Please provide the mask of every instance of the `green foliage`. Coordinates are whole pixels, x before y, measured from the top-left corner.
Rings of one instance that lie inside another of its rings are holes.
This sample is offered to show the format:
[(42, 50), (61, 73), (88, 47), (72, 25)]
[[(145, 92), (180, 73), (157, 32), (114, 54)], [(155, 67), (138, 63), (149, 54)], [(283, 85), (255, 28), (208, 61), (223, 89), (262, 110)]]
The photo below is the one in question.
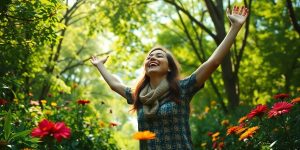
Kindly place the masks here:
[(0, 128), (1, 133), (0, 136), (0, 148), (3, 149), (19, 149), (25, 146), (26, 145), (31, 145), (33, 148), (37, 146), (38, 140), (39, 139), (33, 138), (28, 138), (29, 134), (30, 134), (31, 130), (22, 130), (14, 128), (14, 124), (15, 117), (12, 116), (16, 114), (13, 114), (10, 109), (8, 112), (2, 111), (0, 112), (0, 116), (1, 118), (4, 114), (4, 120), (1, 120), (0, 118), (0, 121), (4, 121), (4, 124), (1, 123)]
[[(253, 9), (258, 10), (262, 4), (265, 9), (260, 11), (254, 11), (253, 15), (253, 19), (255, 28), (252, 32), (257, 33), (252, 37), (256, 40), (255, 47), (260, 50), (260, 55), (262, 56), (264, 64), (268, 65), (271, 72), (268, 76), (270, 76), (269, 81), (275, 83), (277, 88), (278, 87), (280, 92), (295, 92), (297, 87), (300, 87), (299, 82), (297, 82), (299, 75), (299, 57), (300, 55), (298, 50), (300, 46), (299, 42), (299, 35), (293, 30), (291, 22), (287, 21), (289, 17), (288, 11), (286, 7), (286, 3), (282, 1), (279, 1), (275, 4), (258, 2), (253, 4)], [(299, 10), (299, 5), (295, 5), (295, 10)], [(278, 91), (278, 89), (272, 89), (272, 92)], [(279, 11), (273, 11), (271, 10), (281, 10)], [(273, 44), (265, 44), (270, 42)]]
[[(128, 115), (129, 108), (125, 102), (120, 102), (121, 97), (115, 96), (103, 80), (99, 80), (99, 72), (87, 61), (92, 54), (101, 57), (107, 55), (111, 56), (106, 64), (108, 70), (124, 80), (125, 85), (131, 86), (135, 83), (129, 81), (138, 77), (142, 72), (142, 65), (147, 52), (156, 44), (165, 45), (176, 56), (182, 67), (182, 77), (188, 76), (206, 60), (217, 46), (211, 37), (194, 23), (182, 12), (180, 14), (192, 41), (197, 44), (192, 45), (190, 40), (186, 35), (175, 7), (164, 1), (119, 0), (109, 1), (69, 1), (43, 0), (39, 1), (3, 0), (0, 6), (0, 97), (8, 101), (7, 105), (1, 105), (0, 128), (1, 137), (0, 144), (12, 145), (11, 149), (32, 148), (41, 148), (42, 144), (28, 135), (28, 131), (34, 128), (42, 118), (46, 118), (55, 121), (63, 121), (73, 130), (73, 136), (58, 144), (57, 149), (91, 148), (116, 149), (118, 143), (123, 149), (135, 147), (127, 144), (135, 127), (131, 125), (133, 116)], [(224, 114), (220, 102), (223, 98), (226, 106), (228, 104), (220, 67), (212, 76), (215, 86), (209, 81), (205, 82), (205, 87), (192, 101), (191, 125), (195, 147), (199, 148), (205, 141), (207, 149), (212, 146), (211, 137), (205, 135), (209, 132), (220, 132), (220, 136), (225, 136), (227, 127), (221, 125), (223, 120), (235, 121), (254, 105), (261, 103), (270, 103), (271, 95), (283, 91), (295, 94), (299, 86), (299, 37), (289, 21), (289, 15), (284, 1), (253, 1), (251, 10), (249, 34), (238, 74), (240, 103), (240, 107), (230, 114)], [(215, 33), (213, 24), (204, 2), (192, 1), (175, 1), (184, 8), (194, 17), (198, 19)], [(231, 48), (232, 56), (236, 55), (244, 36), (243, 28), (238, 36), (235, 45)], [(90, 99), (92, 104), (82, 107), (76, 104), (76, 99)], [(275, 138), (257, 146), (261, 148), (267, 148), (269, 144), (281, 138), (281, 132)], [(225, 142), (225, 146), (232, 142), (247, 148), (247, 144), (236, 141), (233, 137)], [(118, 121), (121, 125), (110, 129), (107, 124), (112, 121)], [(295, 12), (299, 12), (299, 4), (293, 2)], [(103, 121), (107, 126), (99, 129), (99, 121)], [(41, 98), (47, 99), (47, 104), (41, 105)], [(34, 106), (29, 102), (39, 102), (40, 106)], [(118, 136), (122, 141), (118, 142), (113, 139)], [(216, 94), (215, 88), (219, 90), (220, 95)], [(200, 57), (195, 53), (195, 49), (200, 53)], [(240, 5), (241, 1), (232, 1)], [(292, 120), (286, 118), (287, 123)], [(50, 105), (56, 103), (57, 107)], [(228, 2), (223, 2), (225, 7)], [(279, 144), (280, 140), (273, 145)], [(56, 53), (58, 57), (54, 59)], [(262, 135), (260, 140), (264, 140)]]

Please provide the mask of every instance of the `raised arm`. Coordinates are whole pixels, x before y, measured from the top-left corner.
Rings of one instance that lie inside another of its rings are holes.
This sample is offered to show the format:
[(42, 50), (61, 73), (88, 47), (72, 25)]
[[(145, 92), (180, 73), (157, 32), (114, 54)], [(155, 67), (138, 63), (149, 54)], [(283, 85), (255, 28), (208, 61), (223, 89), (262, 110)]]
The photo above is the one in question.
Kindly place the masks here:
[(230, 12), (229, 8), (228, 7), (226, 13), (231, 23), (231, 26), (229, 31), (226, 36), (221, 43), (216, 49), (206, 62), (205, 62), (194, 72), (196, 75), (197, 85), (202, 85), (211, 75), (217, 68), (221, 63), (223, 59), (228, 53), (239, 31), (246, 20), (246, 19), (248, 15), (248, 9), (244, 7), (244, 6), (240, 8), (234, 5), (234, 9)]
[(108, 58), (108, 57), (101, 59), (96, 58), (98, 57), (92, 56), (90, 60), (91, 62), (99, 71), (108, 85), (109, 85), (111, 89), (119, 94), (125, 98), (126, 98), (125, 93), (125, 85), (121, 82), (115, 77), (110, 73), (107, 70), (104, 65)]

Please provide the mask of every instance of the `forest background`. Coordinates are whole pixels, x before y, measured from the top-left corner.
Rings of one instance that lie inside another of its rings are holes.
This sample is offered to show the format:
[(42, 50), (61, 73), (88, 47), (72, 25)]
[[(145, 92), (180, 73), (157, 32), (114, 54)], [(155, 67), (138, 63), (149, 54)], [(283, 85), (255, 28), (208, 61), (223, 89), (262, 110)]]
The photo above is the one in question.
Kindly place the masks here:
[[(14, 134), (26, 129), (32, 129), (41, 119), (46, 118), (56, 121), (65, 121), (71, 129), (74, 147), (80, 145), (76, 139), (84, 138), (99, 139), (105, 135), (107, 141), (103, 143), (104, 147), (118, 147), (122, 149), (136, 149), (139, 143), (132, 138), (132, 134), (137, 131), (136, 114), (130, 112), (131, 106), (127, 104), (125, 99), (112, 92), (98, 72), (89, 61), (92, 55), (99, 57), (110, 56), (105, 65), (107, 69), (121, 79), (127, 85), (133, 87), (142, 73), (142, 65), (148, 51), (156, 44), (162, 45), (170, 49), (181, 65), (182, 78), (188, 76), (200, 65), (207, 60), (225, 36), (230, 26), (224, 10), (235, 5), (249, 7), (249, 17), (237, 37), (229, 55), (225, 58), (221, 65), (206, 82), (204, 87), (193, 99), (191, 103), (191, 116), (190, 123), (195, 147), (204, 148), (213, 143), (207, 133), (216, 132), (221, 128), (226, 129), (224, 121), (232, 124), (258, 104), (266, 104), (274, 100), (273, 95), (286, 92), (292, 98), (299, 96), (300, 88), (300, 44), (299, 40), (300, 30), (299, 22), (300, 8), (300, 0), (271, 0), (267, 1), (253, 0), (153, 0), (43, 0), (36, 1), (30, 0), (1, 0), (0, 9), (0, 85), (1, 89), (0, 98), (6, 101), (7, 105), (1, 106), (0, 129), (4, 129), (6, 117), (10, 110), (12, 115), (10, 121), (15, 126), (10, 129)], [(23, 134), (28, 136), (21, 143), (37, 147), (36, 142), (30, 140), (29, 133)], [(9, 135), (1, 137), (2, 145), (11, 143), (7, 139)], [(99, 128), (92, 131), (78, 131), (90, 126)], [(89, 100), (88, 104), (80, 105), (77, 100)], [(38, 110), (32, 110), (34, 101), (38, 101)], [(26, 118), (33, 122), (25, 123)], [(41, 100), (48, 101), (43, 104)], [(78, 114), (82, 115), (81, 119)]]

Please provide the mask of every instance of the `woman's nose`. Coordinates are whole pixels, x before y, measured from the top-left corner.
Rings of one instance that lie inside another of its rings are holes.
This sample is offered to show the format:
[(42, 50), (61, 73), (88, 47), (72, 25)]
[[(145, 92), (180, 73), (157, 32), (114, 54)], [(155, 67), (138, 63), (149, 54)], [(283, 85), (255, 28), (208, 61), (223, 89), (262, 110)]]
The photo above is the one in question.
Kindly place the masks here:
[(155, 60), (156, 59), (155, 56), (150, 56), (150, 60)]

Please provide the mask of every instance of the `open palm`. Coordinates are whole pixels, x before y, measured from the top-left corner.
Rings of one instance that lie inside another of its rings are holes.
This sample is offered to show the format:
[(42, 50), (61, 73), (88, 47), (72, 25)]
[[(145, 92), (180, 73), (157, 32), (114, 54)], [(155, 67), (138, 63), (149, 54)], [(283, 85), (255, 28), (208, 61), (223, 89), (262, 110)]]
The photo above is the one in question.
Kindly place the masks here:
[(92, 56), (90, 60), (92, 64), (96, 66), (97, 65), (100, 63), (104, 64), (107, 60), (109, 56), (108, 56), (104, 58), (100, 59), (96, 58), (98, 57)]
[(246, 20), (247, 17), (249, 13), (248, 14), (248, 9), (246, 7), (242, 6), (243, 7), (234, 6), (233, 10), (230, 13), (230, 9), (228, 7), (226, 13), (227, 13), (227, 17), (228, 17), (232, 25), (243, 25)]

